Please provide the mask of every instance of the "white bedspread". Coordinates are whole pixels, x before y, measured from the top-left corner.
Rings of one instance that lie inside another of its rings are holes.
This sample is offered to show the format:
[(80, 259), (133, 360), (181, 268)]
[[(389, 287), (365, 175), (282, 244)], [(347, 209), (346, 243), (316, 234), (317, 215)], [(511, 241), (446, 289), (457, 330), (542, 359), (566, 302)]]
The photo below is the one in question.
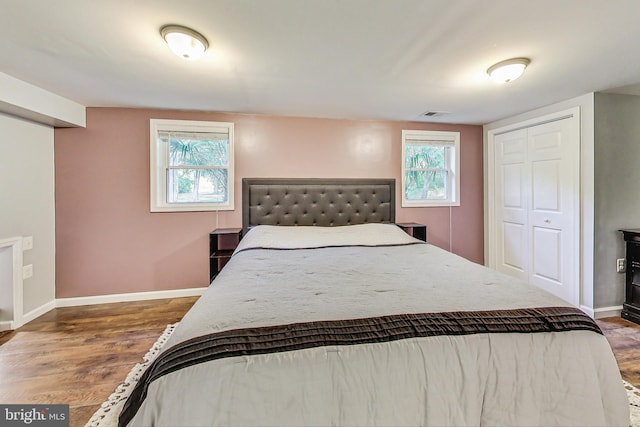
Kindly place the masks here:
[[(432, 337), (362, 345), (321, 347), (279, 353), (219, 359), (176, 371), (152, 382), (146, 399), (132, 425), (298, 425), (464, 425), (507, 426), (571, 425), (580, 426), (629, 425), (628, 403), (615, 360), (604, 336), (587, 331), (521, 334), (511, 333)], [(490, 310), (568, 305), (543, 291), (409, 237), (394, 225), (373, 224), (347, 227), (256, 227), (246, 234), (232, 259), (180, 324), (166, 346), (203, 334), (234, 329), (322, 320), (350, 319), (404, 313)]]

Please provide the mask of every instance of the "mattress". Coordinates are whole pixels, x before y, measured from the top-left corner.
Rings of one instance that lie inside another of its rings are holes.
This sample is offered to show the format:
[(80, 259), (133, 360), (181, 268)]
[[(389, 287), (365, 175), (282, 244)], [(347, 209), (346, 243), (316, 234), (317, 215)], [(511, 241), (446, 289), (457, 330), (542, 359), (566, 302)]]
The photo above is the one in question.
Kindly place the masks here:
[(410, 237), (393, 224), (364, 224), (340, 227), (255, 227), (248, 232), (225, 267), (180, 323), (161, 354), (135, 388), (120, 417), (121, 425), (193, 426), (304, 425), (388, 425), (523, 426), (556, 425), (596, 426), (629, 424), (628, 403), (617, 365), (606, 339), (590, 317), (544, 291)]

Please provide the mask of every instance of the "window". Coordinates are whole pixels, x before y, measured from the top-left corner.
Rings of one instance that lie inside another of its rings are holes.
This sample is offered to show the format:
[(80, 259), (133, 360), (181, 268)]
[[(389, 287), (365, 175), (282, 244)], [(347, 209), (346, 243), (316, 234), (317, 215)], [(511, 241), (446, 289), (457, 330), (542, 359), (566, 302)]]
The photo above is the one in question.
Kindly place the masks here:
[(459, 170), (459, 146), (460, 136), (458, 132), (402, 130), (402, 207), (449, 206), (459, 206), (460, 177)]
[(150, 119), (151, 185), (151, 212), (197, 211), (230, 210), (234, 209), (233, 174), (233, 132), (234, 128), (233, 123)]

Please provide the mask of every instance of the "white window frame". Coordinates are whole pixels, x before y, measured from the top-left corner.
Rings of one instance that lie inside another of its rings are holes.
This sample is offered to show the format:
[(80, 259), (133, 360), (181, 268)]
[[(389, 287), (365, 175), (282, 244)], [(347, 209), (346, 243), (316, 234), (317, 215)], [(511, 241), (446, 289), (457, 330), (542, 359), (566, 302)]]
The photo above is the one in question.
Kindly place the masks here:
[[(234, 210), (234, 124), (229, 122), (194, 121), (159, 119), (150, 119), (150, 212), (216, 211), (223, 210)], [(157, 136), (160, 131), (201, 132), (228, 132), (229, 136), (228, 171), (228, 200), (223, 203), (167, 203), (167, 183), (166, 174), (169, 164), (169, 146)]]
[[(426, 207), (449, 206), (460, 206), (460, 132), (416, 130), (402, 130), (402, 163), (401, 170), (402, 192), (402, 207)], [(432, 199), (410, 200), (406, 199), (406, 149), (407, 145), (418, 145), (441, 146), (449, 147), (445, 161), (448, 179), (446, 184), (447, 192), (445, 199)]]

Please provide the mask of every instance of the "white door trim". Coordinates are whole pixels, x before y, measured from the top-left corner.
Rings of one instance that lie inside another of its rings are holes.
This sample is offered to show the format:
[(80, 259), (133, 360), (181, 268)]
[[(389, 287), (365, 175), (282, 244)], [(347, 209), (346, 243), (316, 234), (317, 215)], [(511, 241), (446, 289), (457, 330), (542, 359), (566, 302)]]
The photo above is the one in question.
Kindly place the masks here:
[(574, 235), (573, 247), (575, 263), (573, 267), (576, 280), (576, 288), (573, 292), (574, 296), (572, 303), (579, 307), (582, 293), (582, 259), (580, 245), (582, 210), (580, 192), (581, 173), (580, 168), (581, 164), (580, 160), (581, 156), (580, 145), (581, 126), (580, 107), (574, 107), (569, 109), (556, 112), (535, 118), (493, 129), (487, 132), (487, 149), (486, 153), (487, 177), (487, 215), (485, 219), (486, 239), (486, 245), (485, 264), (489, 267), (495, 269), (497, 265), (496, 253), (497, 249), (495, 222), (496, 215), (494, 207), (495, 199), (495, 149), (495, 136), (501, 134), (550, 122), (566, 119), (571, 120), (572, 128), (577, 138), (577, 144), (573, 147), (574, 155), (574, 176), (572, 181), (575, 207), (574, 212)]
[(0, 322), (0, 331), (16, 329), (24, 324), (23, 319), (23, 284), (22, 271), (23, 265), (22, 242), (22, 237), (14, 237), (0, 240), (0, 249), (9, 248), (12, 252), (12, 289), (11, 289), (13, 305), (13, 311), (11, 320)]

